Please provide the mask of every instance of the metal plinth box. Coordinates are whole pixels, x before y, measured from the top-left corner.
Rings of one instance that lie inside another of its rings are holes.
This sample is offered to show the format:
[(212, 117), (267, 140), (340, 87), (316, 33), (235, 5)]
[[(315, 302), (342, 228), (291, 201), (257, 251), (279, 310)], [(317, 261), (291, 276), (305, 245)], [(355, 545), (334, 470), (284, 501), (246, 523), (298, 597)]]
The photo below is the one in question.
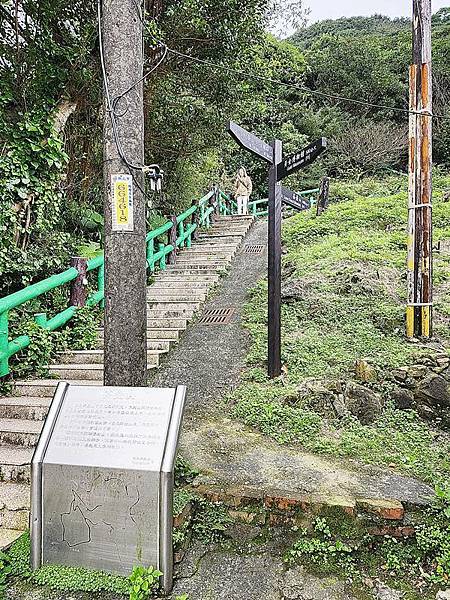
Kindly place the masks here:
[(48, 564), (70, 565), (106, 571), (128, 576), (136, 565), (153, 566), (163, 572), (163, 588), (171, 590), (173, 575), (173, 560), (172, 539), (174, 463), (185, 402), (186, 389), (182, 385), (175, 389), (74, 386), (62, 382), (58, 385), (32, 461), (31, 517), (32, 569)]

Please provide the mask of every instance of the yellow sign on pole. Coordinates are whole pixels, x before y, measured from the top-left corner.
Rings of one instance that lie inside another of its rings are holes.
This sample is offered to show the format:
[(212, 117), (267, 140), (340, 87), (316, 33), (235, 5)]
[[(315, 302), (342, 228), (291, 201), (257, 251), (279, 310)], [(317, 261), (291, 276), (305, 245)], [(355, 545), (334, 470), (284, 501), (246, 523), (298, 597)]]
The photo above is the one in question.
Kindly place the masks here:
[(133, 185), (132, 176), (128, 174), (112, 174), (112, 231), (123, 231), (130, 232), (134, 231), (134, 216), (133, 193)]

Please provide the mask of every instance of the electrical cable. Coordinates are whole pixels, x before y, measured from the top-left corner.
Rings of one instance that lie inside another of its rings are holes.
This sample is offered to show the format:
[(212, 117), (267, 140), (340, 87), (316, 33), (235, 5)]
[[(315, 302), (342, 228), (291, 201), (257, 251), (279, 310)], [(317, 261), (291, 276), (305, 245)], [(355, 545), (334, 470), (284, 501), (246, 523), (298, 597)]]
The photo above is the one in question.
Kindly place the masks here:
[(189, 55), (167, 47), (168, 53), (182, 57), (194, 62), (216, 69), (220, 69), (246, 77), (298, 90), (313, 95), (329, 99), (347, 102), (370, 107), (406, 114), (420, 116), (427, 116), (432, 118), (449, 119), (450, 117), (443, 115), (430, 114), (429, 112), (419, 111), (414, 111), (371, 102), (367, 101), (354, 99), (336, 94), (327, 93), (318, 91), (299, 84), (291, 83), (251, 73), (238, 69), (215, 63)]
[[(150, 30), (145, 20), (139, 12), (139, 17), (142, 23), (156, 44), (164, 46), (168, 53), (182, 57), (196, 63), (202, 64), (211, 68), (219, 69), (242, 76), (249, 78), (299, 90), (306, 93), (320, 97), (338, 101), (351, 103), (363, 106), (371, 107), (404, 114), (420, 116), (427, 116), (433, 118), (446, 120), (450, 119), (447, 115), (432, 114), (427, 111), (414, 111), (371, 102), (347, 97), (336, 94), (321, 92), (299, 84), (291, 83), (248, 72), (243, 70), (230, 67), (202, 59), (193, 56), (173, 49), (169, 47), (163, 42), (157, 39)], [(137, 6), (136, 0), (132, 2)]]

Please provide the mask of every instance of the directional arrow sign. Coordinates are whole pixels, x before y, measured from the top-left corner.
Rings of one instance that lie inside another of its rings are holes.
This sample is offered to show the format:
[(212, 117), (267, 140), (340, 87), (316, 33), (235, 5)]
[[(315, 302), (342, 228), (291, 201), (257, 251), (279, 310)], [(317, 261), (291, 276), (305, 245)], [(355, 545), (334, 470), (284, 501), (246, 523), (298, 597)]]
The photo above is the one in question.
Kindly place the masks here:
[(230, 134), (237, 142), (240, 146), (249, 151), (258, 157), (261, 158), (271, 164), (273, 163), (273, 148), (268, 144), (250, 132), (249, 132), (233, 122), (230, 122), (228, 128)]
[(309, 198), (305, 198), (283, 186), (281, 186), (281, 192), (282, 202), (287, 205), (299, 211), (308, 209), (312, 206)]
[(277, 180), (279, 181), (292, 174), (301, 168), (305, 167), (315, 161), (320, 154), (326, 149), (327, 141), (325, 138), (321, 138), (305, 148), (296, 153), (295, 153), (281, 161), (278, 167)]

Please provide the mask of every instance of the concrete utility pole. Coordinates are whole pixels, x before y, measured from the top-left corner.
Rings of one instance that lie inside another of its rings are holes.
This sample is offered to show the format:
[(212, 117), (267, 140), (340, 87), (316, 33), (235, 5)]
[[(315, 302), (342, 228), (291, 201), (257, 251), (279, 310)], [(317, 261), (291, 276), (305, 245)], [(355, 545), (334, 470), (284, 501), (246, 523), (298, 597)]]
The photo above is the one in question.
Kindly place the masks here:
[(105, 216), (105, 306), (104, 377), (105, 385), (122, 386), (145, 386), (147, 374), (146, 311), (146, 218), (143, 173), (133, 168), (129, 165), (140, 167), (144, 164), (144, 135), (143, 86), (142, 81), (117, 101), (113, 126), (108, 108), (122, 94), (143, 75), (143, 25), (139, 14), (140, 0), (102, 0), (102, 30), (104, 61), (109, 91), (105, 90), (104, 162)]
[(413, 63), (410, 68), (410, 110), (419, 114), (410, 114), (409, 176), (408, 263), (407, 336), (411, 338), (415, 336), (432, 337), (432, 305), (433, 301), (432, 278), (432, 81), (431, 58), (431, 0), (413, 0)]

